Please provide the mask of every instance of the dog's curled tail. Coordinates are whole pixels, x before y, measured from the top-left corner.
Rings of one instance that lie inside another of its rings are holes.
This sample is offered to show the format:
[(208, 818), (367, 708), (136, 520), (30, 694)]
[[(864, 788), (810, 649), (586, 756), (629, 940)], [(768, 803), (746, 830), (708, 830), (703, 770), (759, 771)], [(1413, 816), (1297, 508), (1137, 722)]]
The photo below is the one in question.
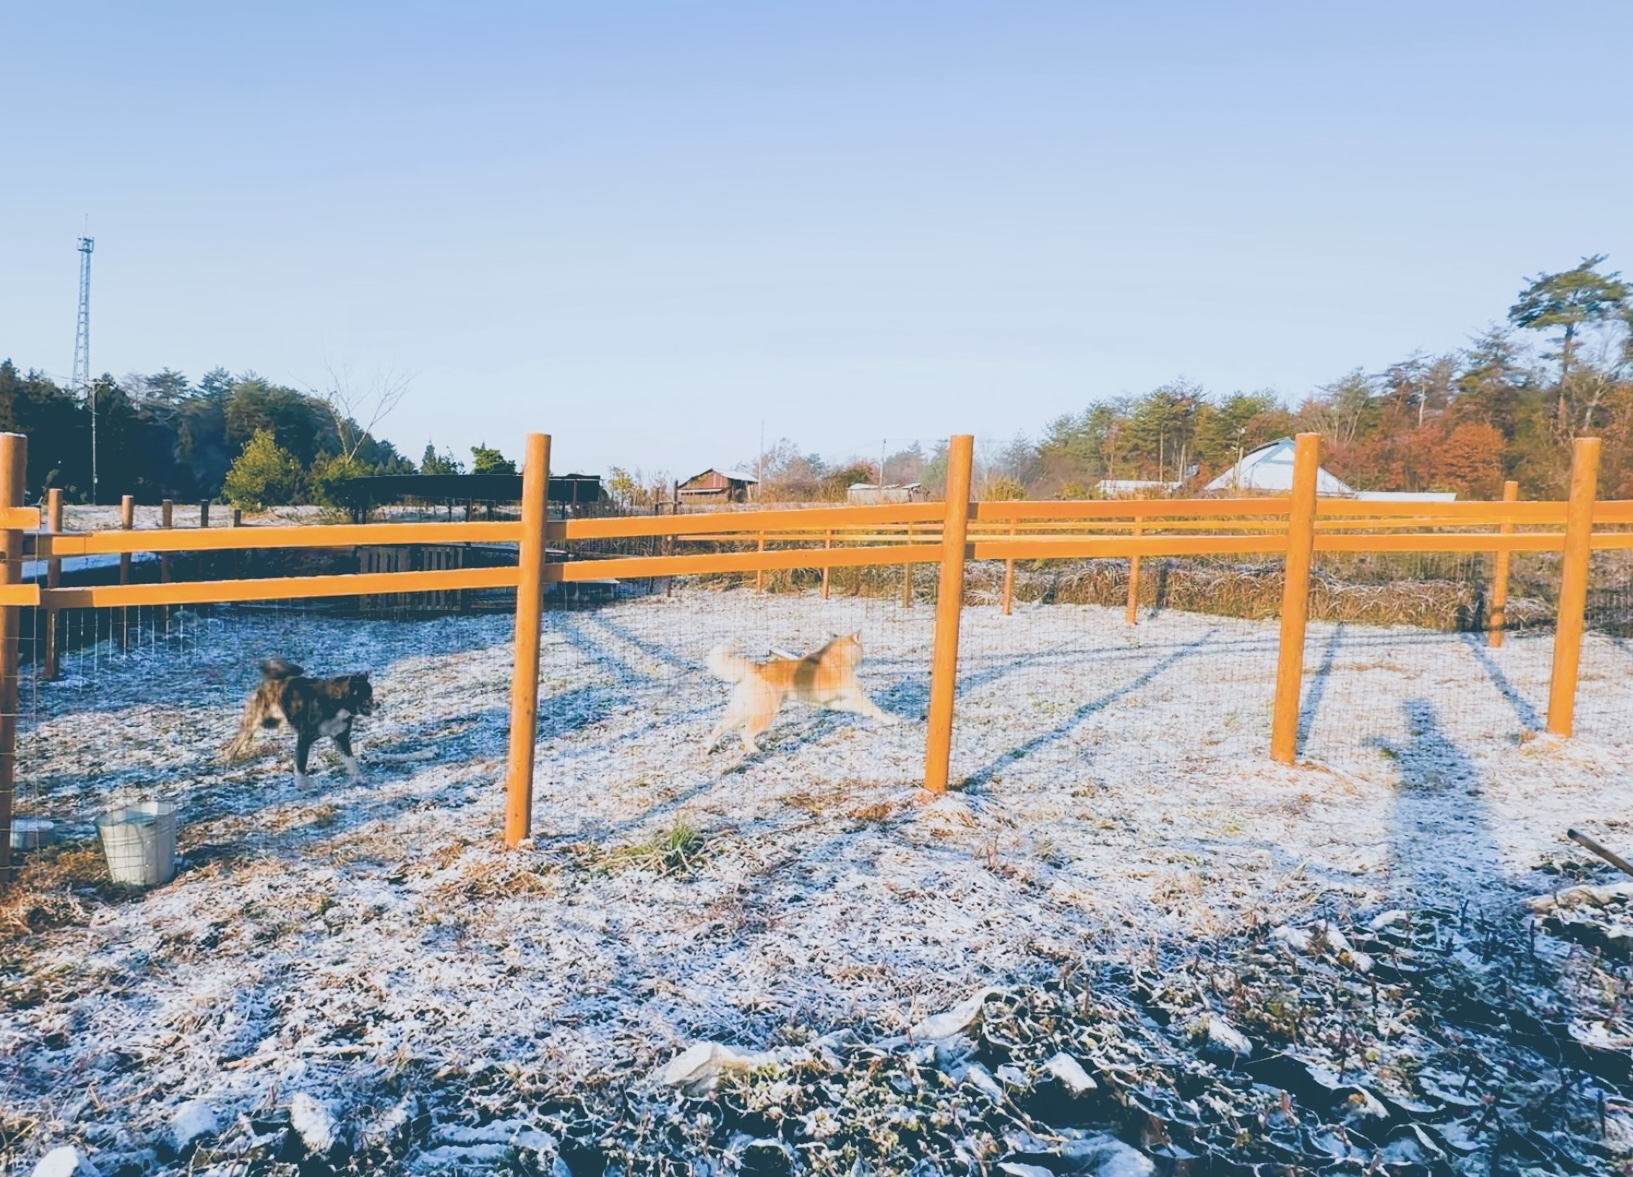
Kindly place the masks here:
[(281, 657), (271, 657), (262, 661), (261, 669), (266, 680), (279, 680), (298, 677), (305, 673), (303, 668)]
[(720, 645), (710, 650), (706, 659), (706, 664), (710, 673), (721, 680), (733, 683), (741, 681), (749, 674), (753, 665), (750, 661), (732, 653), (726, 645)]

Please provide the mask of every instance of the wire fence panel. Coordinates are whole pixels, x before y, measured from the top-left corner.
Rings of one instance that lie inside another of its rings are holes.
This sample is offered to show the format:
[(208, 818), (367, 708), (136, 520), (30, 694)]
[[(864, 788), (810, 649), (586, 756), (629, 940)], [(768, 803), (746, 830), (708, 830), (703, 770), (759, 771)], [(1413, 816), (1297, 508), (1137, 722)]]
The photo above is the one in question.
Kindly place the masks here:
[[(1167, 774), (1257, 754), (1278, 695), (1297, 699), (1298, 757), (1352, 773), (1400, 777), (1426, 732), (1438, 732), (1474, 750), (1511, 748), (1549, 727), (1552, 628), (1559, 606), (1567, 503), (1317, 503), (1311, 583), (1302, 690), (1289, 693), (1271, 621), (1283, 608), (1290, 499), (974, 503), (971, 512), (950, 780), (970, 793), (1011, 781), (1068, 778), (1069, 794), (1086, 798), (1107, 778), (1160, 784)], [(925, 718), (937, 665), (935, 615), (946, 504), (920, 502), (861, 507), (795, 507), (641, 516), (578, 509), (542, 524), (546, 600), (539, 692), (539, 755), (556, 796), (581, 795), (592, 810), (608, 793), (590, 783), (652, 780), (659, 767), (690, 787), (719, 770), (771, 786), (823, 748), (851, 767), (821, 779), (927, 780)], [(29, 742), (65, 701), (140, 672), (196, 667), (192, 692), (219, 681), (217, 649), (284, 635), (281, 648), (232, 655), (250, 665), (273, 653), (301, 661), (299, 633), (375, 623), (427, 627), (489, 609), (513, 612), (521, 523), (507, 512), (471, 523), (423, 513), (415, 523), (138, 529), (128, 508), (99, 530), (36, 536), (32, 578), (51, 566), (41, 605), (21, 610), (19, 713)], [(754, 756), (700, 751), (733, 690), (708, 668), (710, 650), (725, 646), (754, 661), (807, 654), (837, 634), (861, 634), (861, 717), (792, 705), (768, 727)], [(1579, 695), (1582, 735), (1617, 743), (1627, 729), (1626, 671), (1633, 509), (1576, 498), (1577, 537), (1595, 519)], [(1489, 639), (1498, 549), (1512, 552), (1502, 647)], [(23, 751), (22, 793), (50, 775)], [(610, 736), (590, 749), (582, 737), (604, 729)], [(1289, 732), (1291, 712), (1281, 705), (1278, 732)]]

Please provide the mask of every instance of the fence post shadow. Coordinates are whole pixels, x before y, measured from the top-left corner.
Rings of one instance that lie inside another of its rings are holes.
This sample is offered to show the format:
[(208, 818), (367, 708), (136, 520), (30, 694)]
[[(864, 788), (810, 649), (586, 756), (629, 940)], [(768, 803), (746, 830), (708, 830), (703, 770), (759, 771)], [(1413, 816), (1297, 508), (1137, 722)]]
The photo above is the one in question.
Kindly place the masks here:
[(1540, 732), (1546, 727), (1543, 717), (1535, 708), (1515, 687), (1490, 653), (1492, 646), (1480, 642), (1477, 634), (1462, 634), (1460, 638), (1479, 663), (1497, 690), (1513, 709), (1520, 722), (1527, 731)]
[(1433, 896), (1471, 895), (1489, 898), (1494, 888), (1508, 889), (1510, 881), (1491, 830), (1480, 771), (1444, 730), (1433, 702), (1416, 697), (1401, 704), (1409, 738), (1402, 745), (1381, 739), (1374, 744), (1399, 765), (1390, 833), (1391, 874), (1404, 890), (1399, 899), (1426, 902)]
[(990, 782), (999, 771), (1062, 739), (1091, 715), (1120, 701), (1201, 650), (1212, 641), (1218, 631), (1211, 629), (1194, 642), (1178, 648), (1164, 658), (1150, 665), (1127, 683), (1081, 705), (1060, 724), (1000, 755), (983, 767), (963, 778), (962, 787), (966, 790), (978, 788)]
[(1300, 711), (1297, 740), (1300, 747), (1306, 744), (1330, 682), (1336, 659), (1336, 654), (1343, 638), (1344, 623), (1335, 623), (1334, 629), (1326, 644), (1321, 665), (1317, 671)]

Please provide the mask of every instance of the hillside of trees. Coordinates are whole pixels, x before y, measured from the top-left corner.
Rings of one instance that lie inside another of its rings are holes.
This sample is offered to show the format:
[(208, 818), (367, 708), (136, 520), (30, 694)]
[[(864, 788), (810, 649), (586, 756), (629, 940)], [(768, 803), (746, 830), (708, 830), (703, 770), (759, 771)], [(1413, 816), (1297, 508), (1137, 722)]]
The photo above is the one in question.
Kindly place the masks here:
[[(1451, 490), (1464, 497), (1497, 497), (1505, 478), (1518, 479), (1524, 498), (1561, 497), (1566, 490), (1572, 438), (1585, 434), (1604, 438), (1601, 495), (1633, 499), (1633, 288), (1594, 255), (1570, 270), (1540, 274), (1524, 286), (1503, 325), (1492, 325), (1455, 352), (1411, 355), (1379, 372), (1353, 371), (1289, 404), (1272, 391), (1215, 393), (1182, 379), (1138, 396), (1098, 403), (1049, 423), (1039, 437), (1022, 436), (978, 449), (978, 492), (987, 497), (1093, 497), (1102, 479), (1173, 481), (1192, 491), (1259, 445), (1306, 429), (1324, 434), (1326, 467), (1359, 490)], [(363, 473), (458, 472), (464, 464), (430, 446), (417, 464), (372, 432), (406, 385), (387, 383), (354, 397), (343, 387), (316, 395), (216, 368), (195, 383), (173, 370), (95, 381), (99, 498), (111, 503), (127, 492), (144, 502), (225, 497), (245, 507), (328, 501), (335, 480)], [(8, 361), (0, 362), (0, 428), (29, 435), (28, 494), (60, 486), (71, 502), (90, 496), (90, 415), (86, 399)], [(878, 480), (877, 456), (830, 463), (786, 440), (740, 465), (763, 470), (765, 500), (842, 501), (850, 484)], [(945, 446), (927, 452), (915, 444), (885, 456), (885, 479), (940, 488), (945, 468)], [(637, 509), (669, 495), (670, 479), (614, 468), (608, 487)], [(515, 469), (498, 451), (480, 445), (472, 451), (475, 472)]]
[[(334, 479), (353, 474), (415, 472), (416, 465), (356, 422), (339, 394), (317, 395), (274, 384), (250, 372), (235, 377), (217, 367), (194, 384), (175, 370), (116, 379), (106, 374), (95, 381), (98, 498), (112, 503), (128, 492), (142, 502), (228, 498), (248, 507), (323, 500)], [(88, 402), (36, 371), (21, 372), (10, 359), (0, 362), (0, 428), (29, 436), (27, 487), (31, 500), (52, 487), (61, 487), (69, 502), (89, 502), (91, 487), (91, 419)], [(429, 453), (432, 461), (452, 467), (452, 459)], [(232, 475), (236, 462), (241, 465), (235, 487)]]
[[(1540, 275), (1524, 287), (1505, 324), (1488, 327), (1460, 350), (1438, 355), (1414, 354), (1373, 374), (1357, 368), (1289, 405), (1272, 391), (1216, 394), (1183, 379), (1138, 396), (1099, 403), (1048, 424), (1040, 437), (1019, 436), (1005, 444), (978, 447), (977, 488), (984, 497), (1093, 498), (1102, 478), (1181, 482), (1182, 492), (1195, 490), (1259, 445), (1305, 430), (1324, 435), (1324, 466), (1359, 490), (1454, 491), (1461, 497), (1499, 497), (1504, 479), (1518, 479), (1524, 498), (1562, 497), (1567, 487), (1573, 437), (1594, 434), (1604, 440), (1600, 487), (1603, 496), (1633, 499), (1633, 288), (1596, 255), (1567, 271)], [(830, 463), (784, 439), (765, 454), (763, 499), (843, 499), (848, 484), (878, 480), (878, 457)], [(885, 457), (885, 480), (940, 487), (945, 465), (944, 448), (927, 455), (916, 446)]]

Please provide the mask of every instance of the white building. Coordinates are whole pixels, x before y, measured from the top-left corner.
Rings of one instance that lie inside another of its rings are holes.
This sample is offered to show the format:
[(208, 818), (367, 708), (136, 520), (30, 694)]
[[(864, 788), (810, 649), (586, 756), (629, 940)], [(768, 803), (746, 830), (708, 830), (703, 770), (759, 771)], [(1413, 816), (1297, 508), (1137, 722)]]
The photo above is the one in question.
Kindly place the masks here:
[[(1208, 483), (1201, 492), (1205, 494), (1231, 494), (1239, 492), (1284, 493), (1292, 490), (1296, 445), (1292, 438), (1283, 438), (1248, 453), (1236, 464)], [(1416, 492), (1356, 491), (1322, 467), (1317, 474), (1317, 495), (1321, 496), (1354, 498), (1361, 501), (1436, 502), (1456, 501), (1456, 492)]]
[(1097, 484), (1097, 489), (1100, 494), (1109, 498), (1124, 498), (1157, 497), (1175, 492), (1184, 484), (1178, 482), (1151, 480), (1119, 479), (1102, 479)]
[[(1296, 445), (1292, 438), (1283, 438), (1245, 454), (1241, 460), (1208, 483), (1203, 489), (1203, 494), (1230, 494), (1238, 492), (1283, 493), (1292, 491)], [(1317, 494), (1323, 496), (1354, 497), (1357, 492), (1322, 467), (1317, 475)]]
[(851, 504), (893, 504), (926, 501), (926, 496), (921, 483), (916, 482), (907, 484), (892, 484), (882, 486), (858, 482), (849, 486), (847, 492), (847, 501)]

